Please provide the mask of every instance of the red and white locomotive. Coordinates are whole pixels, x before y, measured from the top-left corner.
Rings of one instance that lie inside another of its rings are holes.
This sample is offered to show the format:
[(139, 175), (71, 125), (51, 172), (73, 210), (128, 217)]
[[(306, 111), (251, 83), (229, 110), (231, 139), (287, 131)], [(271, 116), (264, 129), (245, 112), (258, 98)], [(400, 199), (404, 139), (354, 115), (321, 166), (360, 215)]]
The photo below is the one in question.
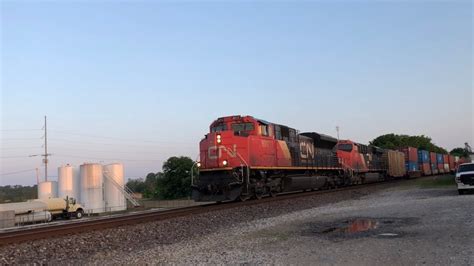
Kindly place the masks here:
[[(210, 201), (245, 200), (252, 197), (259, 198), (266, 195), (274, 195), (283, 192), (334, 187), (377, 181), (382, 180), (388, 176), (396, 177), (405, 175), (404, 171), (390, 171), (390, 163), (394, 161), (386, 151), (376, 147), (363, 145), (347, 140), (338, 140), (330, 136), (313, 132), (300, 133), (293, 128), (269, 122), (249, 116), (229, 116), (216, 119), (210, 126), (210, 131), (200, 143), (200, 150), (199, 175), (192, 183), (192, 196), (195, 201)], [(396, 167), (405, 169), (403, 160)]]

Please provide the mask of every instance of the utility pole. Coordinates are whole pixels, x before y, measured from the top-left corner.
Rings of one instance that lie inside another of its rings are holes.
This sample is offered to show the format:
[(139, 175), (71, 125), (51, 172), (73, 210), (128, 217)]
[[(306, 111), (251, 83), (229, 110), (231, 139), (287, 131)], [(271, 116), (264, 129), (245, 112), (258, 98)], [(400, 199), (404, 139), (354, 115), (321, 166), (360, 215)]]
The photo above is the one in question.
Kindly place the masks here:
[[(29, 155), (29, 157), (43, 156), (43, 162), (45, 166), (45, 181), (48, 181), (48, 167), (47, 169), (48, 161), (48, 156), (50, 156), (52, 155), (48, 153), (47, 146), (47, 118), (48, 117), (44, 116), (44, 128), (43, 126), (44, 132), (44, 154), (41, 154)], [(37, 170), (37, 176), (38, 174), (38, 168)], [(37, 178), (38, 182), (39, 182), (38, 176)]]
[(339, 126), (336, 126), (337, 136), (338, 141), (339, 139), (339, 130), (340, 130)]
[(48, 181), (48, 157), (49, 155), (47, 149), (47, 118), (45, 115), (44, 120), (44, 146), (45, 150), (43, 155), (44, 157), (43, 161), (45, 166), (45, 181)]

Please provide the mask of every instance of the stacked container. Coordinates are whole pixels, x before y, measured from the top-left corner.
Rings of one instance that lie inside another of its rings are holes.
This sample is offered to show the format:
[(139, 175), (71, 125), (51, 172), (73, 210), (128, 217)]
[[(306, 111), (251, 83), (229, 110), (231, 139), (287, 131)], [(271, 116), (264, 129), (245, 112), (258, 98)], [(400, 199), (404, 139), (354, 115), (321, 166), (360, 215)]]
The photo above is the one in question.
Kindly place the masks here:
[(406, 147), (401, 149), (401, 150), (404, 154), (405, 158), (405, 167), (407, 172), (409, 176), (414, 176), (419, 175), (420, 171), (418, 163), (418, 152), (417, 148), (411, 147)]
[(436, 159), (438, 171), (440, 173), (444, 173), (444, 159), (442, 154), (436, 154)]
[(449, 155), (449, 166), (450, 172), (454, 172), (455, 170), (455, 157), (453, 155)]
[(460, 163), (460, 157), (459, 156), (455, 156), (454, 158), (455, 166), (454, 164), (455, 170), (456, 171), (458, 166)]
[(429, 152), (424, 150), (418, 150), (418, 160), (419, 168), (422, 174), (426, 176), (427, 175), (431, 175), (432, 173), (431, 169)]
[(445, 154), (443, 156), (444, 167), (444, 171), (445, 173), (449, 173), (450, 172), (449, 163), (449, 155)]
[(437, 158), (436, 153), (432, 152), (430, 152), (430, 162), (432, 174), (434, 175), (438, 174), (437, 162)]
[(384, 162), (388, 167), (387, 168), (387, 174), (392, 177), (401, 177), (405, 176), (406, 172), (405, 163), (404, 165), (405, 160), (404, 155), (402, 152), (390, 150), (386, 150), (382, 156), (382, 158)]

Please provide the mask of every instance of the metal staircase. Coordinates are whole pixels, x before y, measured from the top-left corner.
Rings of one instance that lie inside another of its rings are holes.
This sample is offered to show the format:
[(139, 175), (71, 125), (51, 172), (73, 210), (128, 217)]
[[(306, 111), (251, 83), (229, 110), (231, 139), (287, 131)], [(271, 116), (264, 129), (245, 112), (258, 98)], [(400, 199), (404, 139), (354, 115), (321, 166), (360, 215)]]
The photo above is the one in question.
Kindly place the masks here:
[(123, 187), (118, 183), (115, 181), (113, 177), (109, 176), (109, 172), (108, 171), (104, 171), (103, 173), (104, 177), (114, 185), (125, 197), (134, 207), (139, 207), (140, 205), (138, 201), (134, 198), (133, 197), (133, 191), (131, 191), (125, 184)]

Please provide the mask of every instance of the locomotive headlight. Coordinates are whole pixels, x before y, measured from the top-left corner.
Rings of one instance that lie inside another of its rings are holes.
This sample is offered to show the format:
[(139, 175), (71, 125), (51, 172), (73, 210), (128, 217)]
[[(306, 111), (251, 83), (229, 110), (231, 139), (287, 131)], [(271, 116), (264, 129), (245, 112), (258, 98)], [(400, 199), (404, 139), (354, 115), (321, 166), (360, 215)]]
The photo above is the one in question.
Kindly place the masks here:
[(199, 162), (198, 161), (196, 165), (199, 169), (201, 167), (201, 163)]
[(221, 136), (219, 133), (216, 137), (217, 143), (219, 143), (219, 145), (222, 141)]
[(222, 166), (227, 166), (228, 165), (228, 161), (227, 160), (223, 160), (222, 164), (224, 165)]

